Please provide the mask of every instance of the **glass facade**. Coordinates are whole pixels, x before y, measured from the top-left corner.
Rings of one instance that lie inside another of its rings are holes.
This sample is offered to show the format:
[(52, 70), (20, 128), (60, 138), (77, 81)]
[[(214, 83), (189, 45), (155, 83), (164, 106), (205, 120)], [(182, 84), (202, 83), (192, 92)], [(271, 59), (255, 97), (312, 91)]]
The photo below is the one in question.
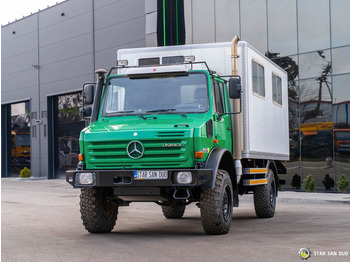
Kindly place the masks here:
[(56, 178), (65, 176), (65, 171), (69, 169), (75, 169), (79, 161), (78, 158), (79, 152), (79, 138), (80, 132), (85, 126), (85, 120), (80, 116), (79, 111), (82, 105), (82, 97), (81, 93), (73, 93), (54, 97), (55, 103), (55, 107), (54, 138), (55, 142), (54, 155), (54, 170)]
[[(310, 173), (315, 180), (316, 190), (336, 190), (336, 183), (342, 173), (350, 180), (350, 49), (350, 17), (348, 13), (350, 6), (350, 1), (346, 0), (255, 0), (247, 1), (239, 0), (235, 4), (239, 10), (239, 27), (236, 31), (242, 40), (247, 41), (287, 71), (289, 82), (288, 94), (289, 98), (289, 115), (290, 161), (284, 164), (287, 168), (286, 183), (282, 188), (287, 189), (300, 189), (302, 180)], [(230, 20), (235, 21), (231, 16)]]
[(5, 125), (11, 128), (6, 131), (11, 133), (7, 137), (9, 138), (7, 142), (8, 148), (7, 147), (8, 169), (8, 176), (14, 176), (18, 177), (20, 173), (24, 168), (28, 168), (30, 171), (31, 165), (31, 141), (30, 108), (30, 102), (21, 102), (8, 105), (9, 112), (9, 116)]

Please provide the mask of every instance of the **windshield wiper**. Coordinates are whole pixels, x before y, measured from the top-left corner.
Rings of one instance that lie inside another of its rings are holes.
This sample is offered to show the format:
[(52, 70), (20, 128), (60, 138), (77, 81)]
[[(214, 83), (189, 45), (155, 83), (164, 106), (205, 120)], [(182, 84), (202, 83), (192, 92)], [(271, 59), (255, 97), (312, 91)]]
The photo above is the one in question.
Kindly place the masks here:
[(119, 114), (120, 113), (131, 113), (136, 111), (132, 110), (125, 110), (123, 111), (118, 111), (114, 112)]
[(145, 111), (148, 113), (155, 112), (168, 112), (175, 111), (177, 110), (173, 108), (171, 109), (159, 109)]
[[(172, 112), (177, 110), (173, 108), (170, 109), (162, 109), (150, 110), (146, 111), (146, 113), (150, 113), (165, 112)], [(181, 116), (187, 117), (187, 115), (183, 113), (179, 112), (176, 112), (176, 114), (183, 115)]]
[(151, 119), (157, 119), (157, 117), (149, 116), (151, 117), (145, 116), (144, 116), (140, 114), (141, 115), (137, 115), (140, 117), (144, 120)]

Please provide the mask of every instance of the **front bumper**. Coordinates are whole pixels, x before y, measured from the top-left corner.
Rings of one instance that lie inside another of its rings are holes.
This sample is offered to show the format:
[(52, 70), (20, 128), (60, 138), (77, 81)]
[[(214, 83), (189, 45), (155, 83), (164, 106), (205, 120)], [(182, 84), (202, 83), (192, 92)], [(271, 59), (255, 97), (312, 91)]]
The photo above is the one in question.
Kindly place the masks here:
[[(78, 188), (87, 187), (121, 187), (125, 188), (130, 187), (199, 187), (203, 186), (208, 182), (212, 181), (213, 177), (213, 169), (168, 169), (168, 179), (146, 180), (134, 180), (134, 172), (138, 170), (72, 170), (66, 171), (66, 181), (74, 187)], [(176, 184), (174, 181), (174, 176), (175, 172), (192, 172), (192, 182), (189, 184)], [(85, 173), (89, 172), (94, 174), (95, 180), (93, 184), (89, 185), (82, 185), (77, 182), (76, 175), (79, 173)]]

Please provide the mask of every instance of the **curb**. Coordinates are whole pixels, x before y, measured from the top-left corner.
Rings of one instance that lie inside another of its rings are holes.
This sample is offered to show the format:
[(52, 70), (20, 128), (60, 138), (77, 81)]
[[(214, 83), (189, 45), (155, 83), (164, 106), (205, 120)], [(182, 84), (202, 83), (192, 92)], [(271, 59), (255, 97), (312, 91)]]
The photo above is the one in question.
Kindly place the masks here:
[[(317, 193), (317, 195), (316, 195), (312, 193), (297, 193), (299, 192), (287, 193), (289, 194), (293, 194), (292, 196), (288, 196), (283, 194), (283, 192), (279, 192), (277, 199), (277, 202), (292, 203), (298, 203), (321, 204), (341, 204), (350, 205), (350, 195), (348, 194), (332, 194), (332, 195), (325, 193)], [(247, 201), (253, 201), (253, 194), (248, 194), (250, 195), (246, 195), (240, 196), (240, 200)]]

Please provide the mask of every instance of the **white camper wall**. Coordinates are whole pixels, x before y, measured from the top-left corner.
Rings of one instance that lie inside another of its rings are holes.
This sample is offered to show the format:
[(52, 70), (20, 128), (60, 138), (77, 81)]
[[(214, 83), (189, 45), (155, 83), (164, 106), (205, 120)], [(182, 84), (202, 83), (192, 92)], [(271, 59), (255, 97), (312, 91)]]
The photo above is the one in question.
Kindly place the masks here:
[[(240, 67), (242, 76), (243, 88), (243, 124), (244, 134), (243, 157), (248, 158), (285, 160), (289, 160), (289, 154), (288, 109), (288, 99), (287, 76), (286, 72), (281, 69), (252, 47), (245, 42), (239, 42), (238, 46), (240, 54)], [(253, 92), (252, 65), (253, 61), (264, 67), (265, 97)], [(282, 106), (272, 101), (272, 73), (281, 78), (282, 82)]]

